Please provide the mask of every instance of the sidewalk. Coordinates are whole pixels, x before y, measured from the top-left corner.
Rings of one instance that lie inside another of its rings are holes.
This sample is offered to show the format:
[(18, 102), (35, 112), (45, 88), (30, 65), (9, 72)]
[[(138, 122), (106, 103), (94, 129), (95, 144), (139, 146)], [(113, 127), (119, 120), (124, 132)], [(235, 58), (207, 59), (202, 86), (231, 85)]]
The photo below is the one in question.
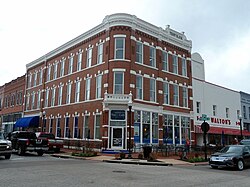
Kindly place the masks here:
[(138, 159), (136, 156), (136, 154), (132, 154), (132, 159), (123, 159), (119, 160), (115, 158), (115, 155), (111, 154), (104, 154), (100, 153), (98, 156), (90, 157), (85, 157), (71, 156), (71, 153), (75, 150), (67, 149), (62, 149), (61, 153), (57, 153), (51, 154), (51, 156), (63, 158), (69, 158), (86, 160), (90, 160), (101, 161), (109, 163), (117, 163), (126, 164), (145, 165), (149, 165), (168, 166), (178, 165), (189, 166), (208, 165), (208, 162), (200, 162), (192, 163), (181, 160), (178, 159), (178, 156), (175, 156), (161, 157), (155, 161), (151, 162), (146, 160)]

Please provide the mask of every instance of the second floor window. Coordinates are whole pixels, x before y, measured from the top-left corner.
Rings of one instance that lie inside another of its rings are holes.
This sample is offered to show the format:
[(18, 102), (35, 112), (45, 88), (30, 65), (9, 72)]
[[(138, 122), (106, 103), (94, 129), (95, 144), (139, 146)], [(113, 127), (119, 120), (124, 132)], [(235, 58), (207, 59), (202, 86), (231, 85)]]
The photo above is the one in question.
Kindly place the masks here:
[(178, 74), (178, 56), (174, 55), (172, 55), (173, 69), (173, 73)]
[(37, 76), (38, 72), (36, 72), (34, 78), (34, 86), (38, 85), (37, 84)]
[(98, 75), (96, 78), (96, 98), (101, 98), (101, 94), (102, 80), (102, 75)]
[(63, 86), (61, 86), (59, 87), (58, 96), (58, 105), (61, 105), (62, 103), (62, 96), (63, 90)]
[(73, 56), (69, 58), (69, 65), (68, 70), (68, 74), (71, 74), (73, 71)]
[(182, 74), (183, 76), (187, 76), (187, 63), (185, 58), (182, 58)]
[(201, 103), (200, 102), (196, 102), (196, 110), (198, 114), (201, 113)]
[(115, 59), (124, 59), (125, 55), (125, 38), (123, 38), (117, 37), (119, 38), (115, 38)]
[(58, 63), (56, 63), (55, 62), (54, 67), (53, 79), (56, 79), (57, 77), (57, 71)]
[(243, 118), (246, 119), (247, 119), (246, 110), (246, 106), (243, 106)]
[(34, 109), (35, 107), (35, 92), (33, 92), (32, 97), (32, 104), (31, 108)]
[(164, 100), (164, 104), (169, 104), (169, 83), (165, 82), (163, 84), (163, 90)]
[(229, 118), (229, 108), (226, 108), (226, 118)]
[(80, 71), (81, 70), (82, 58), (82, 53), (79, 53), (77, 59), (77, 71)]
[(115, 72), (114, 75), (114, 94), (123, 94), (124, 79), (123, 75), (124, 77), (124, 73), (122, 72)]
[(55, 86), (52, 90), (51, 102), (51, 106), (54, 106), (55, 104), (55, 98), (56, 92), (56, 88)]
[(49, 93), (49, 89), (46, 89), (45, 100), (45, 107), (48, 107)]
[(142, 76), (138, 75), (136, 77), (136, 99), (143, 99), (143, 81)]
[(213, 116), (216, 116), (217, 114), (217, 106), (215, 105), (213, 105)]
[(65, 60), (62, 60), (60, 64), (60, 77), (64, 76), (64, 70), (65, 64)]
[(179, 106), (179, 86), (177, 85), (173, 85), (174, 91), (174, 104), (175, 106)]
[(150, 101), (156, 102), (156, 80), (154, 79), (150, 79)]
[(79, 102), (80, 98), (80, 81), (77, 81), (76, 83), (75, 96), (75, 102)]
[(37, 94), (37, 108), (40, 108), (40, 104), (41, 96), (41, 91), (39, 90)]
[(66, 104), (69, 104), (71, 99), (71, 84), (68, 84), (67, 87), (67, 91)]
[(182, 91), (183, 103), (183, 107), (188, 107), (188, 91), (187, 87), (182, 87)]
[(88, 78), (86, 80), (85, 95), (85, 100), (90, 100), (90, 80), (92, 79)]
[(41, 68), (39, 79), (39, 84), (42, 84), (43, 80), (42, 81), (43, 75), (43, 70)]
[(51, 65), (49, 65), (47, 71), (47, 81), (50, 81), (51, 71)]

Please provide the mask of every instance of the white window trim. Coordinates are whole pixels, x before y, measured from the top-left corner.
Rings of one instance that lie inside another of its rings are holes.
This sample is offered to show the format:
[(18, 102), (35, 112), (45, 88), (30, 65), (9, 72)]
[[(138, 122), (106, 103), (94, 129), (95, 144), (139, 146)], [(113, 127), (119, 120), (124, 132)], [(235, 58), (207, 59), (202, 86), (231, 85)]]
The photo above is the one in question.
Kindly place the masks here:
[[(117, 60), (122, 60), (126, 59), (125, 56), (125, 37), (118, 37), (116, 38), (115, 38), (115, 46), (114, 59)], [(117, 40), (116, 39), (119, 39), (117, 38), (122, 39), (123, 39), (123, 58), (119, 59), (121, 58), (116, 58), (116, 54), (117, 50), (116, 46), (117, 44), (116, 45), (117, 41), (116, 43)]]

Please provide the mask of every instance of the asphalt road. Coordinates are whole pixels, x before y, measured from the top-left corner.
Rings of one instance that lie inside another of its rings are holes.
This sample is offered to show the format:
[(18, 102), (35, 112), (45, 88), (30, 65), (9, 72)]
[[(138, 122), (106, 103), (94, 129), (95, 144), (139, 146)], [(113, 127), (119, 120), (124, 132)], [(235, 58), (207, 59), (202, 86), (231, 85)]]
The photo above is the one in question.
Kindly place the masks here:
[(176, 187), (181, 186), (185, 187), (192, 186), (239, 186), (250, 186), (250, 169), (239, 171), (231, 169), (222, 169), (216, 170), (212, 169), (208, 166), (150, 166), (136, 165), (114, 164), (96, 161), (84, 160), (65, 159), (52, 157), (46, 154), (44, 156), (40, 157), (35, 154), (28, 154), (25, 156), (18, 156), (13, 154), (11, 160), (5, 160), (0, 157), (0, 186), (7, 187), (45, 187), (49, 186), (62, 187), (76, 186), (87, 187), (95, 187), (112, 186), (116, 187), (123, 186), (123, 187), (134, 186), (139, 187), (144, 186), (161, 186), (165, 187), (167, 186)]

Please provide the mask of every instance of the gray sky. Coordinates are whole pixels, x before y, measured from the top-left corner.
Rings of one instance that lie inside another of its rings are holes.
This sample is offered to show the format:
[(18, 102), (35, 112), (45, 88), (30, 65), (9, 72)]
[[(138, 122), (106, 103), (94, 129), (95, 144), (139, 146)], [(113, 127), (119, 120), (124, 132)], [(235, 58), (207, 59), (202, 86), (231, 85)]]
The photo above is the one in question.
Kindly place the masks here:
[(184, 31), (188, 39), (192, 40), (193, 45), (192, 52), (199, 52), (205, 61), (205, 72), (207, 81), (216, 84), (238, 91), (242, 91), (250, 93), (250, 83), (248, 83), (250, 73), (250, 1), (242, 0), (128, 0), (124, 1), (114, 0), (99, 1), (95, 0), (88, 1), (80, 0), (21, 0), (9, 0), (5, 1), (1, 1), (0, 20), (0, 52), (1, 56), (0, 65), (0, 86), (14, 79), (25, 74), (27, 64), (92, 28), (101, 23), (105, 16), (115, 13), (127, 13), (135, 15), (139, 18), (163, 28), (167, 25), (180, 32)]

